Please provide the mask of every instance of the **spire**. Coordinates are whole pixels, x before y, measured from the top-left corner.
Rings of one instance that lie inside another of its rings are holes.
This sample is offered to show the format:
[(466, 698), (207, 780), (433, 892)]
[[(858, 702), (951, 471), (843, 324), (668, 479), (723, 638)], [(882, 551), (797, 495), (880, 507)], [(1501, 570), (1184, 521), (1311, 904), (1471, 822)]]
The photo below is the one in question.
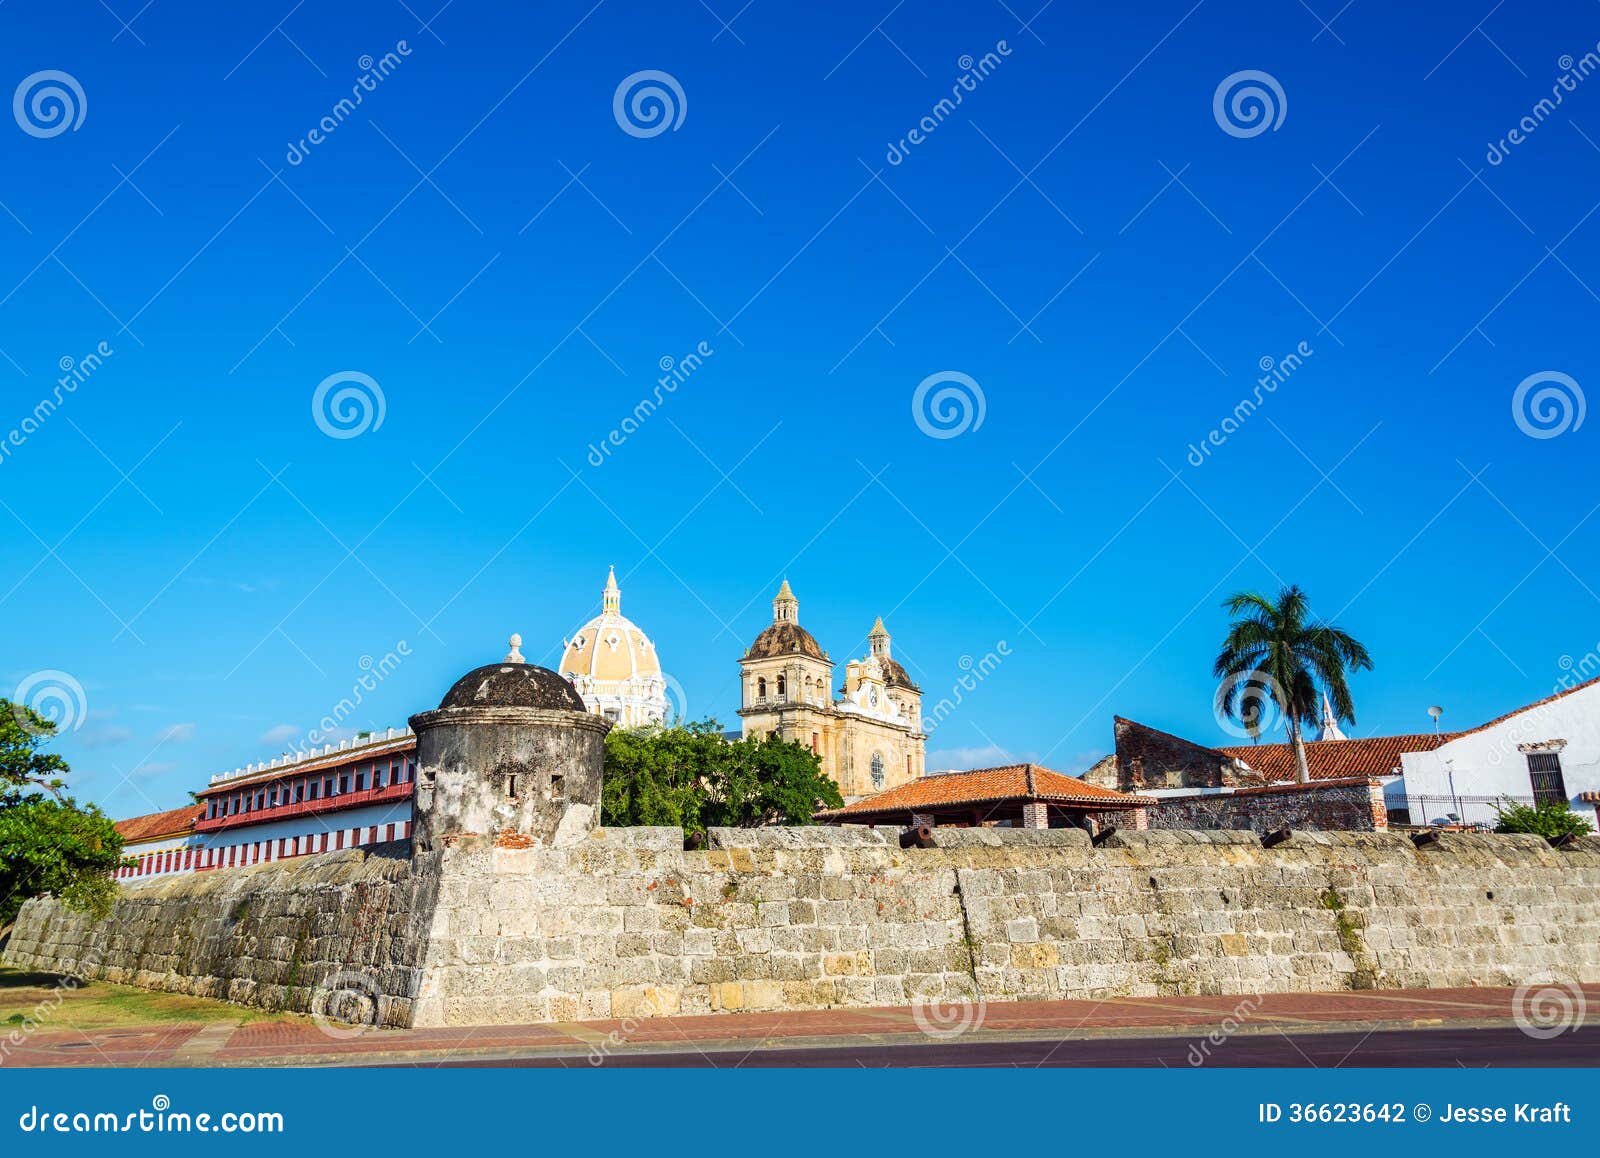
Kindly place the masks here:
[(510, 649), (503, 662), (520, 664), (526, 662), (520, 648), (522, 641), (520, 634), (514, 633), (509, 638), (508, 643)]
[(891, 638), (880, 615), (878, 616), (868, 636), (871, 654), (883, 658), (889, 658)]
[(616, 581), (614, 566), (611, 566), (608, 573), (608, 578), (603, 591), (603, 611), (620, 614), (620, 590)]
[(1327, 693), (1324, 690), (1321, 721), (1321, 730), (1317, 740), (1343, 740), (1347, 738), (1339, 728), (1337, 719), (1333, 712)]
[(774, 619), (775, 623), (783, 622), (798, 623), (798, 601), (794, 595), (786, 578), (784, 578), (779, 591), (773, 601)]

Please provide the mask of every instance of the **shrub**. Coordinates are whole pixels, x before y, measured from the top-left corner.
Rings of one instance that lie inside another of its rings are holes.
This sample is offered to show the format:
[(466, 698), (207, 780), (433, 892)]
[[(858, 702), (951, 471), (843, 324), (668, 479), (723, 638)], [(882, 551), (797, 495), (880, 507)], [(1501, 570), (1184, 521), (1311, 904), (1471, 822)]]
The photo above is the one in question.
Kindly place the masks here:
[(1503, 806), (1496, 806), (1498, 820), (1495, 826), (1496, 833), (1526, 833), (1538, 835), (1549, 839), (1566, 835), (1588, 835), (1594, 828), (1587, 819), (1572, 811), (1565, 801), (1535, 806), (1506, 800)]

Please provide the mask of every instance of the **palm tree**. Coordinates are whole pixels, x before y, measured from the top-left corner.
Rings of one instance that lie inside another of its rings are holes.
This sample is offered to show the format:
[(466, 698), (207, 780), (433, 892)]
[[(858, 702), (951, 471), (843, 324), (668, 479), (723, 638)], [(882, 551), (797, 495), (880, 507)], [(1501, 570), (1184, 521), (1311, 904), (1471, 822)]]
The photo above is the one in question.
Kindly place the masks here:
[(1281, 589), (1275, 600), (1256, 592), (1239, 592), (1222, 604), (1234, 618), (1214, 666), (1214, 675), (1225, 682), (1219, 692), (1219, 706), (1228, 719), (1240, 719), (1253, 739), (1259, 735), (1266, 699), (1282, 713), (1295, 751), (1297, 782), (1310, 781), (1302, 728), (1315, 722), (1319, 687), (1327, 695), (1337, 719), (1355, 724), (1353, 703), (1346, 680), (1347, 671), (1370, 670), (1373, 662), (1364, 646), (1343, 630), (1310, 618), (1308, 597), (1297, 585)]

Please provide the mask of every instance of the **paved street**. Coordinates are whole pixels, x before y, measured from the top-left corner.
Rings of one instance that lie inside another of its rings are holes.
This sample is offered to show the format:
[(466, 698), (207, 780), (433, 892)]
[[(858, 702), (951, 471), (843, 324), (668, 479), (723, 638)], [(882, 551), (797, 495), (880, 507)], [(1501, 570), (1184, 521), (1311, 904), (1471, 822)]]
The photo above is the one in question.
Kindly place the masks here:
[[(1512, 989), (1439, 989), (1267, 995), (1260, 997), (1187, 996), (996, 1004), (950, 1010), (943, 1022), (906, 1007), (742, 1014), (512, 1026), (393, 1030), (318, 1025), (307, 1019), (238, 1025), (224, 1022), (82, 1031), (45, 1025), (10, 1051), (9, 1064), (41, 1066), (275, 1066), (279, 1065), (524, 1066), (795, 1066), (1193, 1066), (1267, 1066), (1600, 1065), (1600, 1017), (1543, 1040), (1516, 1027)], [(1571, 991), (1571, 1008), (1600, 1011), (1600, 985)], [(923, 1025), (960, 1032), (936, 1039)]]

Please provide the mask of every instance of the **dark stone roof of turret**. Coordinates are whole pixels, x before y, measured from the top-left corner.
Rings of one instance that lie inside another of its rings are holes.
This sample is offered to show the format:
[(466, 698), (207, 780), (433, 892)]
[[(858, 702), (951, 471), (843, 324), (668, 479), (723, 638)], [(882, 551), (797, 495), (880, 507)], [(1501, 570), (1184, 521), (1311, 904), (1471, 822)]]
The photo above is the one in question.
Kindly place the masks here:
[(537, 665), (501, 662), (480, 667), (462, 676), (445, 695), (440, 705), (441, 709), (460, 707), (517, 707), (585, 712), (583, 700), (572, 685), (555, 671)]
[(889, 657), (879, 656), (878, 660), (884, 672), (886, 685), (890, 687), (898, 687), (920, 694), (920, 689), (912, 680), (905, 668), (897, 661)]
[(820, 660), (827, 661), (827, 656), (810, 632), (793, 622), (774, 622), (757, 636), (744, 656), (746, 660), (772, 658), (797, 654)]

